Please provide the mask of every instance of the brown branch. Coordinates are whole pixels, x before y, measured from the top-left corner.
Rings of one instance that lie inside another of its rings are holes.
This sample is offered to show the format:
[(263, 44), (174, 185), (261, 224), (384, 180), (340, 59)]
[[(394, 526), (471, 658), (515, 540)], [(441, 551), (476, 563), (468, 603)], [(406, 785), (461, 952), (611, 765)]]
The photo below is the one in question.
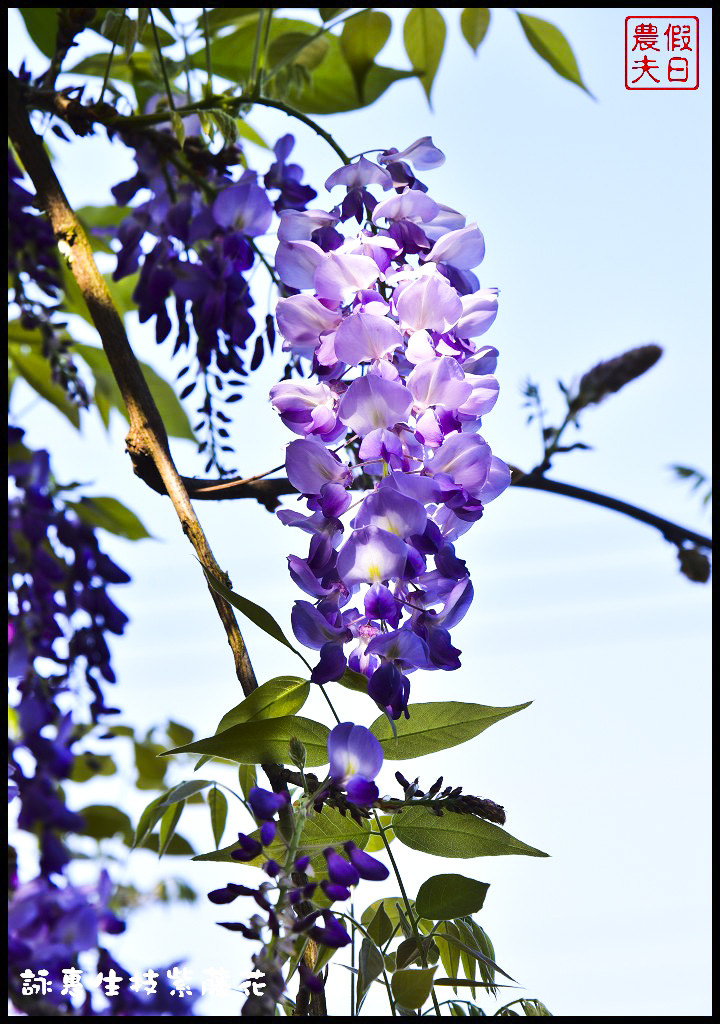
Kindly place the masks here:
[[(513, 467), (512, 486), (540, 490), (581, 500), (618, 512), (657, 529), (665, 539), (679, 547), (689, 542), (712, 551), (712, 539), (619, 499), (583, 488), (550, 479), (535, 473), (526, 475)], [(271, 511), (279, 506), (281, 496), (298, 492), (286, 478), (267, 479), (247, 478), (233, 478), (218, 480), (183, 477), (183, 481), (191, 497), (196, 500), (224, 500), (250, 498), (256, 500)], [(149, 486), (162, 493), (162, 482), (156, 476), (146, 475), (146, 468), (141, 467), (138, 472)]]
[[(8, 75), (8, 134), (36, 190), (38, 201), (50, 220), (60, 252), (66, 261), (83, 295), (126, 406), (130, 428), (126, 439), (127, 449), (134, 461), (145, 468), (143, 479), (151, 465), (156, 487), (170, 497), (184, 532), (192, 544), (203, 567), (214, 576), (228, 579), (217, 563), (190, 501), (187, 491), (171, 457), (166, 430), (127, 337), (122, 319), (116, 309), (106, 283), (97, 267), (90, 244), (57, 179), (41, 140), (34, 131), (24, 104), (22, 90), (14, 76)], [(246, 695), (257, 686), (254, 672), (231, 606), (209, 587), (234, 657), (236, 673)]]
[(539, 474), (521, 475), (518, 471), (513, 473), (512, 483), (514, 486), (540, 490), (577, 499), (618, 512), (654, 528), (658, 530), (666, 540), (680, 547), (687, 541), (712, 551), (712, 539), (619, 499), (581, 487), (549, 479)]

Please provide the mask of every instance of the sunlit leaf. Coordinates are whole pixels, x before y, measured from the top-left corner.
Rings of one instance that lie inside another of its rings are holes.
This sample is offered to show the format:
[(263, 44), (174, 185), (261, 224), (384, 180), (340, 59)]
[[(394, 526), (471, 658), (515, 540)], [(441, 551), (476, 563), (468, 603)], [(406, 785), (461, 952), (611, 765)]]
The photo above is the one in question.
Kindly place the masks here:
[(418, 914), (430, 920), (449, 920), (479, 911), (482, 907), (489, 887), (488, 883), (481, 882), (458, 874), (438, 874), (423, 882), (418, 892), (415, 903)]
[(516, 854), (546, 858), (547, 854), (520, 841), (496, 825), (468, 814), (445, 812), (439, 817), (426, 807), (410, 807), (393, 816), (393, 826), (397, 840), (414, 849), (444, 857), (462, 858)]
[(118, 536), (134, 541), (151, 537), (137, 516), (117, 499), (110, 497), (88, 497), (84, 496), (77, 502), (66, 501), (66, 506), (74, 511), (82, 521), (96, 528), (100, 528)]
[(443, 53), (446, 31), (444, 19), (436, 8), (412, 8), (405, 19), (403, 34), (406, 51), (414, 70), (418, 73), (429, 102), (433, 83)]
[(350, 18), (345, 22), (340, 38), (340, 47), (353, 74), (359, 95), (363, 97), (365, 79), (377, 55), (383, 48), (391, 32), (392, 20), (388, 15), (380, 11), (368, 9)]
[(165, 754), (186, 753), (208, 754), (226, 758), (239, 763), (288, 763), (290, 759), (290, 742), (293, 736), (303, 743), (307, 751), (307, 763), (310, 768), (328, 763), (327, 740), (330, 729), (320, 723), (294, 715), (239, 724), (208, 738), (196, 740), (188, 744), (164, 752)]
[(554, 25), (545, 20), (519, 12), (516, 12), (525, 35), (535, 52), (551, 66), (558, 74), (577, 85), (590, 94), (582, 79), (575, 57), (569, 43), (561, 31)]
[(207, 798), (211, 819), (211, 825), (216, 848), (218, 848), (224, 833), (228, 810), (228, 802), (223, 792), (215, 786), (209, 793)]
[(460, 22), (462, 34), (472, 49), (475, 54), (484, 39), (488, 29), (490, 20), (490, 9), (479, 9), (467, 8), (462, 11)]
[(451, 701), (420, 704), (413, 704), (410, 719), (401, 718), (396, 722), (397, 738), (393, 736), (392, 727), (386, 716), (379, 716), (371, 726), (371, 731), (381, 742), (386, 758), (391, 760), (406, 759), (442, 750), (465, 742), (501, 720), (528, 707), (531, 702), (505, 708), (495, 708), (482, 705)]
[(310, 667), (304, 656), (290, 644), (281, 628), (272, 615), (262, 607), (234, 592), (220, 580), (204, 569), (207, 580), (211, 587), (248, 618), (257, 626), (297, 655), (306, 665)]
[(420, 1009), (429, 997), (432, 990), (436, 967), (429, 968), (410, 968), (396, 971), (393, 975), (391, 981), (391, 986), (396, 1002), (407, 1009)]

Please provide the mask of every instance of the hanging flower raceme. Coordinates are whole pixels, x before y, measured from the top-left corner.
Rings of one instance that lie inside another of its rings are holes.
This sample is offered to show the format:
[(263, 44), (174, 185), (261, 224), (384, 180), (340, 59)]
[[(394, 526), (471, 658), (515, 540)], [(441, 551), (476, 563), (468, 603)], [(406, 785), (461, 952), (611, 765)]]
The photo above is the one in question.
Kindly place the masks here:
[[(380, 794), (373, 781), (383, 764), (382, 746), (370, 730), (349, 722), (337, 725), (328, 737), (329, 776), (297, 802), (290, 817), (292, 835), (279, 838), (277, 816), (290, 807), (290, 794), (252, 787), (246, 799), (260, 829), (252, 835), (241, 833), (230, 855), (235, 861), (260, 867), (270, 879), (255, 887), (233, 882), (208, 894), (211, 903), (225, 906), (244, 896), (252, 899), (260, 911), (244, 922), (220, 921), (227, 930), (240, 932), (244, 937), (263, 942), (261, 952), (252, 957), (256, 967), (272, 979), (263, 992), (250, 995), (242, 1015), (272, 1015), (285, 990), (282, 966), (306, 936), (329, 949), (343, 948), (352, 941), (344, 925), (330, 907), (349, 900), (359, 880), (384, 881), (390, 873), (385, 865), (350, 841), (343, 843), (341, 850), (329, 845), (321, 851), (324, 864), (303, 851), (302, 831), (308, 808), (331, 796), (364, 808), (372, 804)], [(312, 990), (320, 990), (324, 982), (305, 966), (301, 970), (302, 983)], [(320, 906), (315, 896), (322, 896)]]
[[(413, 172), (441, 165), (445, 158), (427, 137), (400, 152), (388, 149), (375, 164), (363, 156), (333, 173), (326, 182), (328, 190), (344, 188), (346, 197), (331, 210), (282, 211), (276, 269), (285, 285), (299, 292), (279, 301), (275, 314), (285, 350), (310, 363), (315, 380), (285, 380), (271, 389), (271, 400), (286, 426), (300, 437), (289, 444), (286, 455), (287, 476), (306, 500), (311, 516), (282, 509), (280, 519), (311, 534), (309, 557), (289, 556), (290, 575), (309, 598), (297, 601), (291, 619), (299, 642), (320, 653), (311, 678), (319, 683), (341, 678), (348, 667), (367, 676), (369, 694), (393, 720), (408, 714), (409, 676), (416, 669), (451, 670), (460, 666), (459, 651), (451, 644), (450, 629), (464, 616), (473, 597), (469, 574), (454, 545), (510, 482), (510, 471), (479, 434), (483, 418), (497, 402), (496, 349), (479, 341), (497, 316), (498, 290), (481, 287), (473, 271), (484, 258), (485, 244), (480, 228), (455, 210), (434, 200)], [(354, 235), (340, 232), (352, 219), (362, 226)]]

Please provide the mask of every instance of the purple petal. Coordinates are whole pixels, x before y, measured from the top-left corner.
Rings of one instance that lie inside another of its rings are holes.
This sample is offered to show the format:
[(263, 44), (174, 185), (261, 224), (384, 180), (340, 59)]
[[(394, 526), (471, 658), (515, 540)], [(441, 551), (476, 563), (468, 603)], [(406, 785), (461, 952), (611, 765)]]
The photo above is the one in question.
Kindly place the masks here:
[(319, 298), (326, 299), (346, 305), (351, 301), (359, 290), (371, 288), (379, 276), (379, 269), (376, 262), (369, 256), (334, 252), (326, 255), (318, 267), (314, 276), (314, 287)]
[(223, 190), (214, 201), (212, 211), (216, 221), (222, 228), (233, 228), (250, 237), (264, 234), (269, 228), (273, 213), (273, 206), (263, 189), (256, 184), (248, 183), (231, 186)]
[(408, 553), (407, 546), (400, 537), (374, 526), (368, 526), (354, 531), (338, 553), (337, 570), (340, 577), (348, 587), (358, 583), (380, 583), (387, 580), (400, 578), (404, 570)]
[(378, 490), (367, 496), (361, 505), (353, 525), (357, 528), (368, 526), (375, 527), (404, 539), (424, 532), (427, 519), (427, 514), (424, 506), (414, 499), (402, 493), (393, 487), (381, 486)]
[(295, 295), (278, 302), (276, 309), (276, 318), (279, 331), (285, 340), (288, 348), (302, 355), (310, 355), (320, 342), (320, 335), (335, 329), (341, 321), (341, 314), (330, 310), (311, 295)]
[(372, 219), (374, 224), (384, 218), (391, 221), (409, 220), (416, 223), (427, 221), (432, 221), (439, 211), (437, 203), (424, 193), (418, 190), (412, 189), (391, 197), (378, 203), (373, 211)]
[(338, 358), (349, 365), (357, 365), (364, 361), (377, 360), (398, 348), (403, 342), (403, 335), (397, 326), (385, 316), (380, 316), (364, 313), (354, 313), (344, 319), (338, 328), (335, 337), (335, 350)]
[(338, 411), (339, 418), (359, 435), (363, 436), (375, 429), (391, 427), (407, 419), (412, 403), (412, 395), (402, 384), (386, 380), (375, 373), (369, 373), (351, 383), (341, 402)]
[(461, 270), (470, 270), (482, 262), (485, 252), (485, 245), (484, 238), (476, 223), (444, 234), (436, 243), (427, 257), (428, 261), (447, 263)]
[(396, 304), (398, 315), (404, 328), (413, 332), (424, 329), (446, 333), (458, 320), (462, 312), (461, 298), (440, 274), (421, 276), (415, 281), (403, 287)]
[(414, 397), (414, 406), (417, 411), (423, 411), (432, 406), (440, 405), (449, 409), (456, 409), (468, 400), (472, 392), (472, 385), (465, 380), (463, 370), (454, 358), (448, 356), (425, 360), (417, 365), (408, 378), (407, 385)]
[(378, 162), (382, 164), (404, 160), (410, 162), (416, 170), (424, 170), (433, 169), (445, 163), (445, 155), (434, 145), (430, 136), (426, 136), (417, 140), (404, 150), (400, 152), (394, 151), (387, 151), (378, 158)]
[(348, 480), (350, 476), (349, 468), (345, 466), (319, 442), (310, 438), (290, 442), (286, 450), (286, 469), (288, 478), (301, 494), (320, 494), (326, 483), (342, 483)]
[(327, 257), (323, 250), (312, 241), (304, 240), (281, 242), (277, 250), (275, 258), (275, 268), (282, 281), (291, 288), (303, 289), (312, 288), (316, 271)]

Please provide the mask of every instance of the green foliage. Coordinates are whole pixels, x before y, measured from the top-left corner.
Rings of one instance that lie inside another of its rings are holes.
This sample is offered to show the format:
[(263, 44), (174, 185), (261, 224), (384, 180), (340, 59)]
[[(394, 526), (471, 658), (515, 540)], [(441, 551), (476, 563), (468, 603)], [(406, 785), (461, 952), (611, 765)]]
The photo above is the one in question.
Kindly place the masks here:
[(444, 19), (436, 8), (412, 8), (405, 20), (403, 33), (406, 52), (414, 70), (418, 73), (429, 102), (433, 83), (443, 53), (446, 31)]
[(516, 839), (498, 826), (468, 814), (448, 812), (438, 816), (426, 807), (410, 807), (394, 815), (393, 826), (397, 839), (403, 844), (420, 851), (444, 857), (463, 858), (517, 854), (546, 858), (547, 854)]
[(420, 1009), (429, 997), (433, 986), (433, 979), (437, 967), (411, 968), (398, 970), (392, 975), (391, 984), (393, 995), (399, 1007), (412, 1010)]
[(208, 582), (210, 586), (262, 630), (282, 644), (295, 654), (310, 668), (309, 664), (300, 652), (292, 646), (274, 617), (264, 608), (245, 598), (235, 593), (221, 580), (204, 570)]
[(91, 526), (103, 529), (115, 535), (134, 541), (152, 537), (137, 516), (117, 499), (110, 497), (90, 497), (84, 496), (77, 502), (65, 501), (66, 507), (73, 510), (81, 520)]
[(162, 857), (169, 849), (185, 806), (185, 799), (174, 803), (165, 810), (160, 822), (160, 827), (158, 851), (159, 857)]
[(224, 834), (228, 810), (228, 802), (223, 792), (214, 786), (208, 795), (207, 800), (210, 812), (212, 832), (217, 850)]
[(23, 335), (29, 335), (13, 323), (8, 326), (8, 357), (9, 373), (22, 377), (33, 390), (57, 409), (78, 429), (80, 425), (79, 408), (70, 402), (63, 388), (53, 380), (48, 360), (37, 351), (33, 351), (25, 342)]
[(483, 906), (489, 885), (458, 874), (440, 874), (432, 877), (424, 882), (419, 889), (416, 901), (417, 912), (423, 917), (432, 920), (449, 920), (479, 911)]
[(362, 921), (365, 925), (373, 941), (379, 946), (383, 946), (391, 937), (394, 930), (394, 926), (391, 919), (386, 910), (385, 904), (385, 900), (381, 899), (372, 904), (362, 915)]
[(462, 34), (472, 49), (475, 54), (477, 54), (478, 49), (484, 39), (488, 29), (490, 21), (490, 9), (475, 9), (467, 8), (462, 11), (460, 22)]
[(383, 12), (367, 9), (350, 18), (345, 22), (340, 38), (340, 48), (352, 72), (360, 99), (363, 99), (365, 79), (374, 62), (375, 57), (380, 53), (388, 39), (392, 28), (392, 19)]
[(393, 737), (393, 729), (386, 716), (379, 716), (370, 729), (381, 742), (386, 759), (401, 760), (436, 752), (465, 742), (501, 720), (529, 706), (531, 702), (505, 708), (496, 708), (475, 704), (451, 701), (412, 705), (412, 713), (409, 719), (402, 718), (396, 723), (397, 737)]
[(382, 954), (373, 941), (365, 937), (362, 942), (358, 960), (357, 993), (357, 1007), (360, 1008), (372, 983), (384, 971), (384, 960)]
[(327, 740), (330, 731), (326, 725), (298, 716), (284, 716), (278, 718), (248, 722), (233, 726), (214, 736), (199, 740), (162, 752), (166, 754), (185, 753), (210, 754), (243, 764), (289, 763), (290, 742), (294, 736), (306, 746), (308, 766), (314, 767), (328, 763)]
[(537, 54), (548, 63), (558, 74), (577, 85), (590, 94), (582, 79), (574, 54), (567, 40), (561, 31), (554, 25), (542, 19), (519, 12), (517, 14), (522, 28), (528, 41)]
[(128, 816), (116, 807), (109, 805), (89, 805), (79, 811), (84, 820), (83, 834), (87, 835), (97, 840), (108, 839), (120, 834), (127, 845), (132, 844), (133, 830), (131, 822)]
[[(73, 349), (88, 366), (95, 379), (95, 402), (107, 429), (109, 422), (109, 412), (111, 408), (117, 409), (127, 421), (127, 410), (103, 349), (84, 344), (75, 344)], [(147, 364), (140, 362), (140, 366), (169, 436), (194, 441), (195, 439), (189, 420), (172, 387)]]
[[(216, 730), (217, 734), (235, 725), (252, 721), (291, 716), (301, 709), (309, 695), (310, 685), (306, 680), (298, 677), (283, 676), (274, 678), (253, 691), (238, 705), (224, 715)], [(211, 758), (203, 756), (195, 767), (196, 771)]]
[[(298, 849), (300, 853), (310, 856), (316, 877), (326, 877), (325, 862), (322, 852), (327, 846), (339, 846), (346, 841), (352, 841), (361, 849), (365, 848), (369, 834), (369, 828), (365, 823), (359, 824), (348, 817), (344, 817), (337, 811), (332, 808), (325, 807), (322, 812), (306, 819), (302, 830)], [(259, 867), (269, 858), (275, 859), (282, 863), (285, 859), (287, 849), (283, 838), (278, 834), (272, 844), (260, 855), (255, 859), (244, 863), (248, 866)], [(194, 860), (232, 863), (238, 864), (231, 856), (232, 851), (238, 849), (240, 844), (237, 842), (225, 848), (196, 856)], [(253, 838), (258, 839), (260, 834), (259, 829), (251, 834)]]
[(23, 7), (18, 9), (22, 17), (29, 35), (40, 51), (48, 58), (52, 58), (55, 51), (55, 45), (57, 33), (57, 8), (35, 8)]

